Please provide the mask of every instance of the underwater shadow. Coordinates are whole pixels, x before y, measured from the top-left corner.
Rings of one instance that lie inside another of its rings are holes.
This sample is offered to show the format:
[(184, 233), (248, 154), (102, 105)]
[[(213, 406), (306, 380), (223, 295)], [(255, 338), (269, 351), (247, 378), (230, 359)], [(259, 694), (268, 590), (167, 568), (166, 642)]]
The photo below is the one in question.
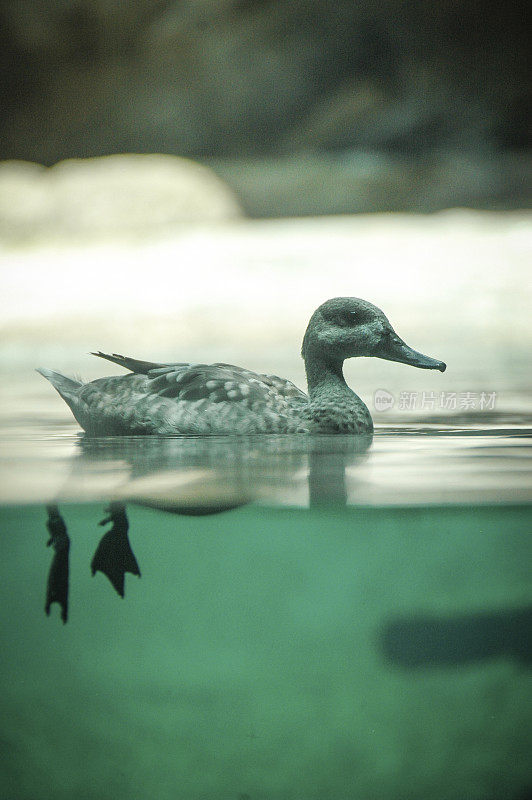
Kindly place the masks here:
[(407, 669), (414, 669), (456, 666), (503, 657), (514, 659), (529, 669), (532, 665), (532, 606), (519, 609), (472, 613), (452, 616), (416, 616), (391, 620), (384, 625), (379, 634), (379, 649), (385, 661), (393, 665)]

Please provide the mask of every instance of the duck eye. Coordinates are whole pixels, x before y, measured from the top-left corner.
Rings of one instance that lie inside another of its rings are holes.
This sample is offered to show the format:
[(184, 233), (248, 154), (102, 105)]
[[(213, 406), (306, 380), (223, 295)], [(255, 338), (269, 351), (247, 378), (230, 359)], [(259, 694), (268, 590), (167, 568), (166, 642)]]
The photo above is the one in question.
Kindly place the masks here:
[(339, 313), (335, 321), (338, 326), (343, 327), (351, 327), (357, 323), (355, 312), (345, 311)]
[(350, 313), (350, 324), (353, 325), (365, 324), (371, 320), (371, 315), (367, 311), (363, 310), (359, 310), (355, 311), (348, 312)]

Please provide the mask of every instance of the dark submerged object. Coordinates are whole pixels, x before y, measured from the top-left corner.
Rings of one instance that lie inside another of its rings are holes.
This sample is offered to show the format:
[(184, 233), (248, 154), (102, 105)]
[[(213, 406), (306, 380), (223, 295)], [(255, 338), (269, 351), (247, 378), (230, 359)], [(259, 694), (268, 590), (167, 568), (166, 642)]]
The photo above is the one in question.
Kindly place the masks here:
[[(91, 570), (93, 577), (98, 570), (105, 574), (118, 594), (124, 598), (124, 580), (126, 571), (140, 577), (140, 570), (128, 538), (129, 525), (124, 506), (119, 503), (111, 503), (107, 509), (108, 515), (98, 524), (105, 525), (112, 521), (112, 528), (104, 534), (99, 543), (91, 562)], [(64, 520), (56, 504), (51, 504), (47, 507), (48, 519), (46, 525), (50, 535), (47, 546), (53, 546), (54, 554), (48, 576), (46, 593), (45, 612), (49, 616), (52, 603), (59, 603), (61, 610), (61, 618), (64, 624), (68, 619), (69, 563), (70, 540)]]
[(423, 369), (446, 370), (446, 364), (415, 351), (399, 338), (381, 310), (367, 301), (347, 297), (327, 300), (312, 315), (303, 339), (302, 351), (308, 383), (308, 396), (288, 380), (226, 364), (152, 363), (115, 354), (93, 353), (129, 370), (131, 374), (99, 379), (85, 384), (48, 369), (37, 370), (50, 381), (71, 409), (77, 421), (89, 435), (190, 434), (327, 433), (365, 434), (372, 431), (373, 424), (369, 410), (361, 399), (347, 386), (343, 374), (343, 363), (346, 358), (372, 356), (403, 363)]
[(380, 649), (386, 661), (402, 668), (413, 669), (454, 666), (505, 657), (515, 660), (529, 669), (532, 665), (532, 643), (530, 635), (532, 628), (532, 606), (507, 610), (480, 612), (450, 616), (416, 616), (391, 620), (383, 627), (380, 636)]
[(49, 616), (52, 603), (58, 603), (61, 609), (61, 618), (63, 623), (67, 623), (68, 615), (69, 565), (69, 559), (70, 541), (64, 521), (56, 505), (51, 504), (47, 506), (48, 518), (46, 525), (50, 536), (46, 546), (53, 546), (54, 554), (49, 572), (46, 591), (45, 612)]
[(129, 525), (124, 506), (115, 502), (110, 504), (107, 510), (109, 516), (100, 521), (101, 526), (112, 522), (112, 528), (103, 535), (91, 562), (91, 570), (93, 577), (98, 570), (106, 575), (117, 592), (123, 599), (124, 595), (124, 583), (125, 573), (128, 572), (139, 577), (141, 575), (138, 563), (131, 547), (128, 536)]

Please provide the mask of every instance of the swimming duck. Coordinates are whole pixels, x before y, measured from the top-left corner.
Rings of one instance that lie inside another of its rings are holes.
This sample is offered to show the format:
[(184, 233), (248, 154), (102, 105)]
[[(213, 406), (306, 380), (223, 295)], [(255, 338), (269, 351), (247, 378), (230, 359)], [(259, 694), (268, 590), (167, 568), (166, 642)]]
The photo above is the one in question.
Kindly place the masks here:
[(154, 363), (102, 352), (92, 353), (126, 368), (131, 374), (101, 378), (85, 384), (48, 369), (38, 370), (56, 389), (71, 409), (77, 421), (88, 434), (93, 436), (124, 435), (299, 433), (329, 433), (362, 434), (373, 431), (373, 422), (367, 406), (347, 385), (343, 375), (343, 363), (346, 358), (373, 356), (426, 369), (446, 370), (446, 364), (415, 351), (398, 337), (384, 313), (371, 303), (358, 298), (342, 297), (327, 300), (313, 314), (308, 324), (302, 344), (308, 387), (308, 396), (288, 380), (226, 364)]

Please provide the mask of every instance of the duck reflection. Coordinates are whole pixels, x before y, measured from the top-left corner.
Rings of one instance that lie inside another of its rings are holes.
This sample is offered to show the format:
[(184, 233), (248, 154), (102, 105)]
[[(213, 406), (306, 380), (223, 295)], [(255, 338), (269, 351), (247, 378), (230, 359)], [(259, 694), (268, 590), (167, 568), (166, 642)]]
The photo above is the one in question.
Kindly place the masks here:
[[(69, 558), (70, 540), (65, 522), (59, 510), (60, 500), (107, 498), (109, 504), (100, 525), (112, 524), (99, 542), (91, 562), (91, 573), (102, 572), (120, 596), (124, 597), (126, 572), (140, 577), (141, 572), (129, 540), (126, 504), (133, 503), (180, 515), (201, 515), (222, 513), (255, 501), (297, 503), (303, 482), (307, 482), (309, 507), (345, 506), (347, 502), (346, 469), (354, 467), (365, 457), (373, 439), (370, 433), (361, 436), (325, 435), (286, 435), (238, 437), (81, 437), (69, 479), (56, 501), (47, 506), (49, 541), (54, 553), (48, 576), (45, 610), (48, 615), (53, 602), (59, 604), (63, 623), (68, 620)], [(102, 478), (107, 488), (102, 492)]]

